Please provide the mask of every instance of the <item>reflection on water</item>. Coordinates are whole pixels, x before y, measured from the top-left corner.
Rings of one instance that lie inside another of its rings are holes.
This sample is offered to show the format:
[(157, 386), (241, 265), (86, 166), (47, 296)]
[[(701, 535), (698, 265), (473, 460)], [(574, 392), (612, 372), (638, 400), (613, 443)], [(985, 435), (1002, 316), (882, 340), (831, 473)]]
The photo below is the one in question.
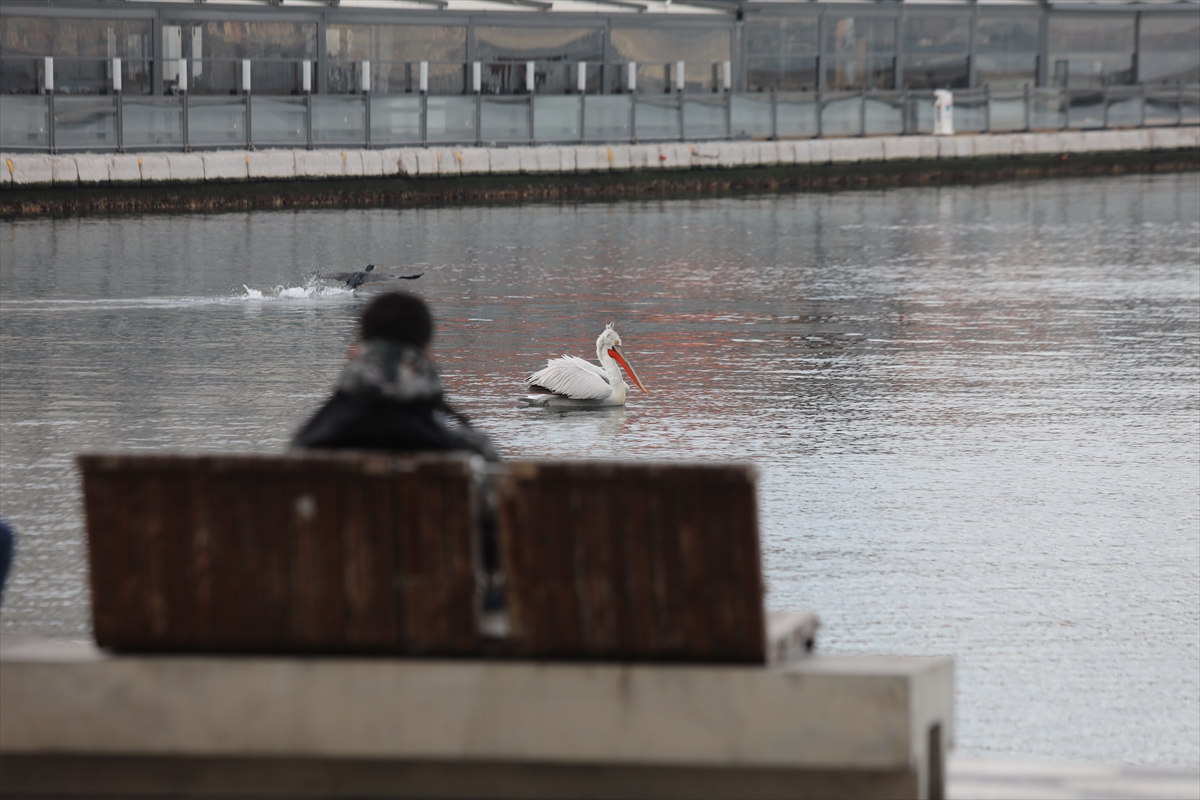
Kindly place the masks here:
[[(1195, 174), (762, 198), (455, 209), (286, 212), (9, 222), (0, 229), (0, 509), (24, 534), (2, 628), (84, 637), (88, 627), (78, 482), (70, 458), (82, 449), (278, 450), (323, 398), (336, 376), (364, 298), (311, 280), (313, 272), (396, 263), (426, 276), (404, 286), (428, 297), (440, 318), (434, 351), (454, 400), (492, 434), (506, 456), (750, 460), (761, 470), (760, 502), (770, 606), (815, 608), (823, 617), (822, 649), (955, 655), (959, 674), (958, 741), (960, 748), (1127, 762), (1197, 764), (1200, 759), (1200, 222), (1200, 195)], [(633, 395), (628, 408), (580, 413), (518, 407), (523, 377), (563, 352), (592, 358), (596, 335), (613, 320), (651, 396)]]

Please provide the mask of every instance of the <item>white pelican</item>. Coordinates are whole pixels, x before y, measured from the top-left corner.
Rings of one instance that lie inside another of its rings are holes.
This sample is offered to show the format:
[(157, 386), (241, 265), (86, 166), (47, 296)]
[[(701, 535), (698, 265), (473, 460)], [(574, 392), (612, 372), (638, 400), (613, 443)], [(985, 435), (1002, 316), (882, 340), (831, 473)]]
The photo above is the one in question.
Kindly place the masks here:
[(567, 355), (549, 360), (546, 367), (526, 379), (529, 389), (539, 390), (523, 399), (528, 405), (581, 408), (621, 406), (625, 405), (628, 388), (619, 371), (618, 364), (625, 370), (633, 381), (644, 393), (649, 394), (624, 356), (620, 337), (610, 322), (598, 338), (596, 344), (596, 353), (601, 366), (597, 366), (581, 358)]

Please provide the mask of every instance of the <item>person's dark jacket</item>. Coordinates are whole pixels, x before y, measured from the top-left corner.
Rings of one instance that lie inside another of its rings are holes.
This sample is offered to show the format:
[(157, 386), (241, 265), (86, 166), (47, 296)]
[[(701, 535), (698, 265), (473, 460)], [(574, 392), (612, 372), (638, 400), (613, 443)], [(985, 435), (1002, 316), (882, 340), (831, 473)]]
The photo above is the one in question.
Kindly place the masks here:
[(466, 419), (447, 405), (437, 373), (419, 348), (383, 340), (372, 340), (363, 343), (355, 357), (345, 367), (334, 394), (294, 437), (293, 446), (306, 448), (388, 450), (399, 452), (422, 451), (472, 451), (491, 461), (499, 459), (487, 436), (469, 425)]

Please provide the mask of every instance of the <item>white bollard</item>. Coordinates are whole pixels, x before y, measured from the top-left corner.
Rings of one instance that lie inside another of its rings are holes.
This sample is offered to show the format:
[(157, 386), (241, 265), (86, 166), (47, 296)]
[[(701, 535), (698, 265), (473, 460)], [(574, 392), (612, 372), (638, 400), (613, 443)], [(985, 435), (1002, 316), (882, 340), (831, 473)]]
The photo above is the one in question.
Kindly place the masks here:
[(953, 94), (948, 90), (935, 90), (934, 115), (934, 135), (954, 135), (953, 120)]

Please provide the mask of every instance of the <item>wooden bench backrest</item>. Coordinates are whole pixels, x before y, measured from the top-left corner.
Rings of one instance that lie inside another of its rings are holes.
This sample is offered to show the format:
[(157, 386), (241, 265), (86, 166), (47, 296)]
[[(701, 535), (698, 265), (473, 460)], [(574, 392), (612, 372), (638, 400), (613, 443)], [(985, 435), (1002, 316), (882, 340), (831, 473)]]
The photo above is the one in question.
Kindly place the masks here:
[(278, 456), (84, 455), (77, 459), (83, 478), (96, 642), (117, 648), (221, 652), (364, 652), (422, 654), (465, 654), (477, 651), (475, 608), (475, 537), (478, 496), (470, 462), (462, 456), (393, 457), (381, 454), (311, 453)]
[(506, 574), (511, 648), (527, 657), (592, 659), (764, 662), (765, 634), (754, 469), (745, 465), (653, 464), (602, 462), (528, 462), (511, 464), (497, 482), (500, 501), (499, 529)]

